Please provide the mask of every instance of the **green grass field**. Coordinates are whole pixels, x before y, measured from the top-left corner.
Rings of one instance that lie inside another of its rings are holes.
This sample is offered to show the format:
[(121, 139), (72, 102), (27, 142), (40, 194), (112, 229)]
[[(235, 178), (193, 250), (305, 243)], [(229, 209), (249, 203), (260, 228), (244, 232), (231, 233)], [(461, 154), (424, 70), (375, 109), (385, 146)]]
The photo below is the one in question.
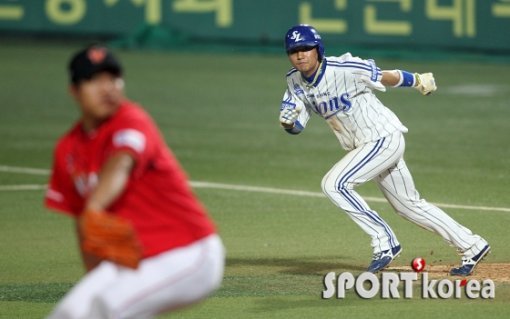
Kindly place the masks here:
[[(195, 190), (216, 222), (228, 252), (226, 272), (222, 288), (201, 304), (164, 318), (430, 318), (508, 318), (510, 314), (510, 284), (496, 282), (496, 299), (422, 300), (417, 289), (413, 299), (361, 299), (353, 291), (344, 299), (321, 300), (323, 275), (331, 271), (361, 273), (371, 258), (369, 240), (343, 212), (337, 210), (326, 198), (200, 187)], [(224, 54), (220, 55), (158, 52), (119, 52), (126, 69), (127, 95), (144, 105), (158, 123), (169, 144), (193, 181), (319, 192), (322, 176), (344, 153), (324, 122), (315, 117), (301, 136), (290, 136), (280, 129), (277, 118), (279, 104), (285, 85), (284, 76), (289, 66), (285, 56)], [(83, 274), (70, 218), (47, 212), (42, 206), (43, 190), (12, 190), (11, 185), (45, 185), (47, 175), (7, 172), (12, 167), (49, 169), (54, 143), (77, 116), (77, 109), (67, 92), (66, 63), (76, 45), (2, 44), (0, 51), (0, 71), (2, 75), (0, 129), (0, 225), (0, 319), (43, 318), (63, 295)], [(393, 109), (408, 128), (406, 158), (422, 196), (432, 202), (473, 207), (495, 207), (503, 210), (451, 208), (446, 211), (463, 224), (487, 238), (493, 249), (485, 263), (510, 263), (507, 227), (510, 223), (510, 169), (510, 118), (508, 77), (510, 65), (454, 61), (402, 61), (379, 59), (377, 63), (383, 69), (401, 68), (419, 72), (434, 71), (439, 87), (437, 94), (424, 98), (412, 89), (393, 89), (379, 95), (382, 101)], [(461, 261), (455, 251), (438, 237), (398, 217), (386, 203), (369, 202), (391, 224), (405, 249), (394, 265), (408, 265), (415, 256), (423, 256), (430, 263), (449, 265)], [(372, 197), (383, 197), (372, 183), (360, 187), (361, 194)]]

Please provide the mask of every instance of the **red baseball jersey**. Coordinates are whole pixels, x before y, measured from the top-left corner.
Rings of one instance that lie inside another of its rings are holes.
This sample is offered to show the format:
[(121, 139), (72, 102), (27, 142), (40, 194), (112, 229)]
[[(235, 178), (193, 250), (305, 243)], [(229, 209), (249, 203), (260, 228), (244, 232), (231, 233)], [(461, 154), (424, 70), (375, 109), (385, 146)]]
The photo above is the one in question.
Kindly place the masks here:
[(169, 149), (152, 119), (142, 108), (129, 101), (124, 101), (113, 116), (106, 121), (93, 133), (85, 133), (80, 121), (65, 135), (59, 140), (54, 153), (54, 162), (49, 186), (45, 199), (45, 205), (49, 208), (64, 212), (76, 217), (81, 214), (88, 196), (97, 183), (101, 167), (112, 154), (121, 150), (129, 152), (134, 157), (136, 162), (124, 192), (107, 210), (131, 221), (143, 246), (144, 257), (153, 256), (164, 251), (189, 244), (215, 232), (215, 228), (202, 206), (191, 191), (185, 174)]

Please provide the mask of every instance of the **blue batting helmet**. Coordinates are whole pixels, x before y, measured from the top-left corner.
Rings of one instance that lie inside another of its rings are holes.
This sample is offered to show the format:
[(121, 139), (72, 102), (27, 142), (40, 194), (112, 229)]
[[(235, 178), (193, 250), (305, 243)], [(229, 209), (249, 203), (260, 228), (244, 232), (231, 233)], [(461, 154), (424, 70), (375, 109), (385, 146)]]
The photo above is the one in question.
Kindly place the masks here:
[(287, 32), (285, 38), (285, 44), (286, 52), (288, 53), (296, 48), (303, 47), (316, 47), (318, 51), (319, 59), (320, 61), (324, 56), (324, 51), (325, 51), (320, 34), (311, 26), (305, 24), (302, 24), (291, 27)]

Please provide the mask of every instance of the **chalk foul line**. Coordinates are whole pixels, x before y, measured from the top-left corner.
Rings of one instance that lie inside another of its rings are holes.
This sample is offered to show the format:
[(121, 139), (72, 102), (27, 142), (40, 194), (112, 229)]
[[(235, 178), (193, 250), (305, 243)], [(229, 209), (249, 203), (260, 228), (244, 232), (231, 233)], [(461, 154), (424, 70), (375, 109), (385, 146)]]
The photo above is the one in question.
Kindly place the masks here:
[[(216, 189), (238, 191), (273, 194), (308, 197), (326, 197), (320, 192), (316, 192), (266, 187), (209, 182), (205, 181), (191, 181), (190, 185), (194, 188), (198, 189), (202, 188), (209, 189)], [(510, 208), (506, 207), (496, 207), (484, 206), (466, 205), (443, 203), (431, 203), (439, 207), (455, 209), (478, 211), (510, 212)], [(46, 169), (19, 167), (0, 165), (0, 172), (9, 173), (13, 173), (45, 176), (49, 175), (50, 171)], [(27, 184), (23, 185), (0, 185), (0, 191), (19, 191), (42, 190), (46, 188), (46, 185), (38, 184)], [(364, 197), (365, 201), (381, 203), (387, 202), (386, 199), (378, 197)]]

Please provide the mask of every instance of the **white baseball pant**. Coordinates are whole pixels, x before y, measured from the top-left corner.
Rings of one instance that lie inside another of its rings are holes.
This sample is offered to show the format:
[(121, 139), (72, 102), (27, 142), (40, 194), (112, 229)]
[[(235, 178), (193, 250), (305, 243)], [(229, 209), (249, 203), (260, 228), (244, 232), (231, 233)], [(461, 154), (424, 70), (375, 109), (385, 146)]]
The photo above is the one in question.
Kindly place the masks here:
[(103, 262), (83, 278), (67, 294), (56, 307), (48, 319), (125, 319), (130, 318), (142, 319), (151, 318), (158, 314), (189, 305), (200, 301), (220, 286), (223, 275), (225, 255), (224, 248), (220, 239), (217, 235), (211, 235), (188, 246), (172, 250), (143, 260), (137, 270), (122, 267), (110, 262)]
[(439, 208), (422, 199), (416, 189), (410, 172), (403, 158), (405, 147), (404, 138), (402, 132), (396, 132), (375, 142), (365, 144), (351, 151), (337, 163), (331, 169), (324, 177), (322, 181), (322, 188), (327, 197), (337, 206), (345, 211), (371, 238), (371, 244), (375, 254), (399, 245), (396, 235), (388, 224), (373, 210), (353, 188), (370, 180), (375, 180), (386, 198), (396, 212), (403, 217), (424, 228), (438, 234), (450, 244), (467, 255), (478, 252), (487, 244), (485, 240), (457, 222)]

